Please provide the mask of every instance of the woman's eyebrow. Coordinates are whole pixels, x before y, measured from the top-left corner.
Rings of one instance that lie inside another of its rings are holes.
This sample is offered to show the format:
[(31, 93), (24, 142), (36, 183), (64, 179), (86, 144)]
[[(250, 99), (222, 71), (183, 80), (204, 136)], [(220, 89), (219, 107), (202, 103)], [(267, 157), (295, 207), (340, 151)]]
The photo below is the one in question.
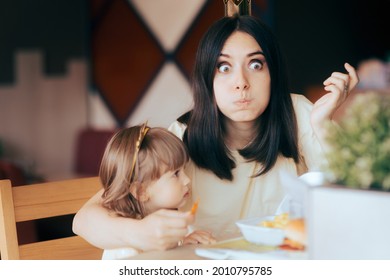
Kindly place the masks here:
[[(255, 51), (253, 52), (252, 52), (248, 54), (247, 53), (247, 57), (255, 56), (256, 55), (260, 55), (264, 56), (264, 53), (261, 51)], [(220, 57), (223, 57), (230, 58), (230, 55), (222, 53), (220, 53)]]
[(264, 53), (261, 51), (254, 51), (256, 52), (249, 53), (247, 56), (249, 57), (257, 55), (261, 55), (264, 56)]
[(228, 58), (231, 57), (227, 54), (220, 53), (220, 57), (224, 57)]

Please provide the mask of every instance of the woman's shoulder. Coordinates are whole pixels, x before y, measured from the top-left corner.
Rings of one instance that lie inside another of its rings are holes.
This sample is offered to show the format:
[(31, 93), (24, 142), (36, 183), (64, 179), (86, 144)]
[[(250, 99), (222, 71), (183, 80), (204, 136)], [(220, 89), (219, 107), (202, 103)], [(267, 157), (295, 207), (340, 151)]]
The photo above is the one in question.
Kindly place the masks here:
[(178, 137), (182, 140), (183, 140), (183, 135), (187, 128), (187, 124), (190, 117), (191, 111), (189, 111), (181, 116), (174, 122), (168, 127), (168, 130), (175, 134)]
[(187, 127), (187, 125), (177, 120), (171, 124), (168, 128), (168, 130), (174, 134), (182, 140), (183, 138), (184, 133)]
[(293, 103), (294, 108), (299, 107), (306, 107), (310, 109), (312, 108), (313, 104), (313, 103), (302, 94), (291, 93), (290, 95)]
[(313, 107), (313, 103), (304, 96), (305, 95), (292, 93), (291, 96), (292, 101), (295, 113), (297, 117), (298, 122), (302, 120), (307, 120), (311, 112)]
[(304, 95), (295, 94), (291, 94), (294, 106), (294, 110), (296, 115), (298, 130), (299, 144), (301, 152), (304, 158), (304, 162), (306, 166), (304, 169), (313, 170), (318, 170), (323, 162), (322, 162), (324, 158), (321, 156), (322, 152), (322, 148), (312, 128), (310, 121), (312, 108), (313, 108), (313, 103), (307, 99)]
[(314, 104), (303, 95), (301, 94), (291, 94), (291, 96), (295, 113), (298, 125), (298, 129), (299, 133), (300, 136), (305, 133), (311, 129), (310, 120), (310, 115)]

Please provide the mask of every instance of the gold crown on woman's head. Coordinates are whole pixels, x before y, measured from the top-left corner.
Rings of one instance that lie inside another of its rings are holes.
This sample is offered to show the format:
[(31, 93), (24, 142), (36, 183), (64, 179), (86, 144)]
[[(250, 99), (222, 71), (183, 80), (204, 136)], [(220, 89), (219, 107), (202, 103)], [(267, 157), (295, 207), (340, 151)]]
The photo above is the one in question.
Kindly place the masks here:
[(237, 14), (240, 15), (251, 15), (251, 0), (223, 0), (225, 7), (225, 16), (233, 16)]

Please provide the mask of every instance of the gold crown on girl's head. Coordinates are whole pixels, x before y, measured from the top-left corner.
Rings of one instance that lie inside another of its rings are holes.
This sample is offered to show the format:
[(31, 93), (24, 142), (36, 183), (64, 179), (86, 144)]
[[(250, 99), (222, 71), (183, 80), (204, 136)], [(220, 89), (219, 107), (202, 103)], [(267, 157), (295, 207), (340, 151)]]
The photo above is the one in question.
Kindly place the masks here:
[(225, 7), (225, 16), (231, 17), (237, 14), (240, 15), (251, 15), (251, 0), (223, 0)]

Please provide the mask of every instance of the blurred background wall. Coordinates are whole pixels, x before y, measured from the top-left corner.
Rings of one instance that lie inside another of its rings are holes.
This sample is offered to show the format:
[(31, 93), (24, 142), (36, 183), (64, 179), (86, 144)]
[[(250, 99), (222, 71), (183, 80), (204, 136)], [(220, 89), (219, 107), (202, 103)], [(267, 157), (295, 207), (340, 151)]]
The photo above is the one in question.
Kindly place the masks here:
[[(151, 126), (167, 126), (179, 116), (191, 108), (192, 101), (189, 81), (195, 52), (199, 39), (211, 22), (223, 16), (223, 0), (115, 0), (2, 0), (0, 4), (0, 160), (13, 162), (30, 176), (49, 180), (77, 176), (76, 166), (81, 152), (93, 143), (93, 139), (80, 149), (80, 135), (87, 130), (112, 131), (116, 128), (137, 124), (148, 120)], [(290, 77), (291, 91), (304, 94), (314, 101), (318, 96), (322, 82), (334, 71), (343, 71), (343, 63), (347, 61), (356, 67), (370, 58), (385, 62), (389, 61), (390, 42), (388, 16), (390, 9), (390, 0), (330, 0), (326, 1), (252, 0), (253, 14), (263, 19), (274, 31), (280, 42), (287, 59)], [(87, 158), (96, 162), (100, 157), (94, 158), (86, 154)]]

